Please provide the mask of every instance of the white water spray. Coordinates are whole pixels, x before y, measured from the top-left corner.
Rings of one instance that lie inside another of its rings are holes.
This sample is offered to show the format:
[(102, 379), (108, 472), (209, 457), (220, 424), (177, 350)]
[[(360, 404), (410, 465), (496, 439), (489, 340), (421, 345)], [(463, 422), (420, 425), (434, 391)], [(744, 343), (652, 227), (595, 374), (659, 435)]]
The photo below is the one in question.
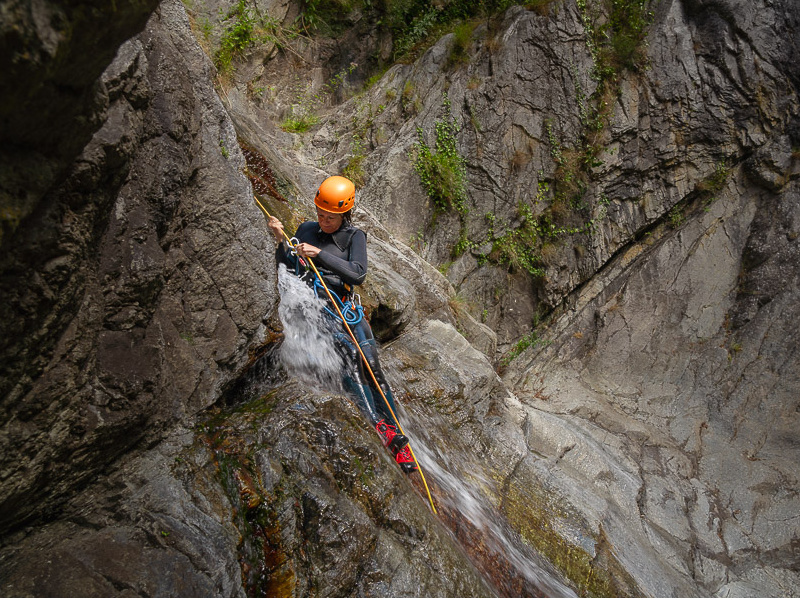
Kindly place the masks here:
[[(433, 415), (427, 415), (425, 424), (415, 415), (402, 410), (406, 431), (413, 440), (415, 455), (438, 486), (437, 501), (444, 510), (446, 505), (464, 521), (471, 523), (480, 534), (481, 542), (487, 553), (492, 554), (504, 561), (516, 572), (515, 576), (522, 578), (549, 597), (575, 597), (576, 593), (555, 572), (541, 556), (523, 541), (510, 527), (504, 518), (495, 510), (487, 496), (487, 490), (494, 489), (495, 483), (472, 463), (468, 477), (461, 467), (470, 462), (469, 455), (465, 456), (462, 450), (450, 446), (444, 454), (423, 435), (437, 417)], [(447, 423), (440, 421), (438, 427), (447, 427)]]
[(284, 329), (284, 338), (279, 355), (282, 364), (289, 375), (310, 386), (323, 388), (329, 392), (342, 392), (341, 380), (343, 367), (343, 362), (335, 347), (332, 324), (325, 311), (325, 302), (316, 297), (313, 290), (304, 282), (289, 272), (285, 266), (281, 264), (278, 269), (278, 287), (280, 294), (278, 313)]

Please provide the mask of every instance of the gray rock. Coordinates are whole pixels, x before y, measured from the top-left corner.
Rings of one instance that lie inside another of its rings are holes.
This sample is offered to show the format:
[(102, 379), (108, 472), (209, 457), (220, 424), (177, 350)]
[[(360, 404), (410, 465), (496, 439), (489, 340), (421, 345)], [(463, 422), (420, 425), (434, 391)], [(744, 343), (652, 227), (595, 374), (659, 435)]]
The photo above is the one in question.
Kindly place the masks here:
[[(798, 194), (798, 14), (791, 0), (745, 3), (726, 0), (658, 3), (647, 40), (647, 68), (618, 72), (601, 136), (586, 138), (595, 63), (580, 7), (570, 2), (544, 13), (515, 7), (474, 30), (464, 66), (449, 63), (455, 36), (447, 34), (414, 63), (394, 66), (362, 96), (347, 97), (367, 76), (367, 56), (388, 56), (386, 37), (370, 28), (367, 9), (337, 16), (347, 28), (341, 41), (301, 39), (281, 54), (273, 43), (247, 49), (239, 68), (214, 92), (214, 68), (194, 40), (183, 4), (165, 0), (137, 36), (152, 5), (119, 3), (95, 54), (86, 50), (88, 23), (74, 22), (72, 42), (63, 35), (64, 9), (43, 3), (10, 6), (2, 26), (6, 46), (24, 39), (32, 60), (5, 52), (3, 202), (0, 379), (0, 586), (6, 595), (355, 595), (362, 596), (573, 595), (622, 596), (797, 595), (797, 384)], [(271, 244), (244, 171), (246, 163), (238, 142), (258, 152), (273, 170), (269, 204), (286, 220), (310, 216), (311, 197), (321, 178), (348, 165), (358, 133), (365, 152), (356, 220), (369, 234), (372, 273), (362, 292), (381, 342), (383, 363), (440, 513), (432, 519), (419, 477), (405, 478), (347, 399), (285, 381), (272, 356), (280, 339)], [(467, 168), (469, 214), (435, 214), (408, 158), (421, 128), (427, 143), (446, 113), (445, 92)], [(503, 235), (527, 223), (521, 204), (569, 232), (538, 246), (537, 275), (491, 257)], [(277, 126), (306, 89), (315, 93), (351, 62), (359, 63), (348, 82), (316, 104), (320, 125), (304, 134), (286, 133)], [(598, 147), (575, 207), (561, 206), (553, 191), (566, 181), (561, 159), (590, 140)], [(231, 2), (194, 2), (193, 15), (215, 25), (207, 44), (218, 43)], [(300, 10), (294, 2), (258, 2), (252, 6), (290, 23)], [(475, 251), (452, 254), (463, 235)]]
[[(208, 62), (192, 38), (181, 4), (164, 2), (142, 34), (123, 46), (99, 84), (109, 99), (106, 119), (89, 142), (61, 187), (51, 190), (35, 229), (18, 229), (16, 243), (4, 259), (3, 309), (5, 334), (2, 418), (3, 527), (16, 526), (53, 508), (146, 437), (158, 442), (168, 424), (191, 423), (195, 414), (215, 401), (226, 381), (247, 365), (249, 345), (258, 346), (265, 338), (265, 320), (275, 303), (274, 272), (260, 256), (267, 255), (263, 221), (250, 201), (249, 184), (240, 171), (244, 163), (232, 126), (211, 86)], [(60, 467), (67, 462), (75, 468), (74, 473)]]

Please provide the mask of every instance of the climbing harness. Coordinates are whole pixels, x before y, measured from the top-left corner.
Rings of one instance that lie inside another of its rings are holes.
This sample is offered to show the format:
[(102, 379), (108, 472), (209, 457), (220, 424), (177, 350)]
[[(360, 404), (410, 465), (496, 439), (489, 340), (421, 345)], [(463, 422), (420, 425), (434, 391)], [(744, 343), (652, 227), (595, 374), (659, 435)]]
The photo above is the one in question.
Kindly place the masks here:
[[(345, 301), (333, 291), (328, 288), (331, 298), (337, 309), (337, 315), (325, 305), (324, 310), (336, 320), (343, 320), (348, 326), (354, 326), (361, 322), (364, 316), (364, 311), (359, 298), (357, 304), (350, 300)], [(325, 290), (325, 284), (316, 275), (312, 286), (317, 297), (322, 297), (321, 292)]]
[[(359, 295), (353, 294), (352, 299), (344, 299), (328, 287), (331, 299), (338, 308), (338, 314), (334, 313), (327, 305), (322, 308), (335, 320), (344, 320), (349, 326), (354, 326), (361, 322), (364, 316), (364, 312)], [(305, 282), (309, 276), (313, 279), (311, 285), (316, 297), (324, 299), (326, 287), (322, 278), (312, 271), (303, 258), (299, 256), (294, 248), (300, 243), (296, 237), (292, 237), (289, 241), (291, 249), (290, 253), (295, 259), (295, 275)], [(301, 274), (300, 269), (301, 265), (306, 270)]]
[[(319, 271), (310, 257), (301, 257), (297, 255), (295, 248), (300, 241), (295, 238), (289, 238), (287, 234), (282, 232), (294, 255), (298, 259), (297, 264), (301, 261), (306, 261), (316, 277), (314, 285), (321, 287), (336, 310), (338, 317), (352, 340), (359, 353), (364, 365), (397, 425), (400, 433), (405, 435), (401, 425), (394, 412), (358, 342), (342, 309), (344, 305), (340, 306), (334, 299), (334, 294), (325, 283)], [(406, 447), (411, 458), (416, 464), (428, 497), (431, 508), (434, 514), (438, 514), (424, 474), (409, 443)], [(271, 215), (254, 194), (254, 200), (269, 220)], [(357, 319), (363, 318), (363, 309), (359, 303), (358, 308), (355, 312), (360, 315)], [(296, 266), (296, 270), (300, 267)]]

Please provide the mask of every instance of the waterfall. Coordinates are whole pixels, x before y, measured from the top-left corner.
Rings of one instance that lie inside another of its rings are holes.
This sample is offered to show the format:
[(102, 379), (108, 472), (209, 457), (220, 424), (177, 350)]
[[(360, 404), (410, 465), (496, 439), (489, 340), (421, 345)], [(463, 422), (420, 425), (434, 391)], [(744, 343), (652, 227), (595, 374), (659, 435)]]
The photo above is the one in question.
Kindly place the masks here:
[(325, 304), (304, 281), (289, 273), (285, 265), (278, 265), (278, 287), (280, 294), (279, 317), (283, 325), (285, 338), (280, 349), (279, 358), (287, 374), (310, 386), (330, 392), (343, 393), (341, 378), (343, 367), (342, 359), (335, 349), (332, 324), (325, 311)]
[(399, 407), (399, 417), (412, 440), (415, 454), (435, 484), (437, 506), (440, 517), (453, 532), (479, 570), (503, 597), (576, 597), (576, 593), (541, 555), (531, 547), (511, 528), (506, 519), (493, 505), (486, 492), (495, 488), (494, 482), (483, 474), (476, 461), (470, 456), (469, 449), (450, 447), (443, 451), (426, 434), (429, 429), (447, 429), (447, 422), (432, 423), (433, 420), (444, 421), (441, 415), (426, 411), (426, 415), (413, 415)]

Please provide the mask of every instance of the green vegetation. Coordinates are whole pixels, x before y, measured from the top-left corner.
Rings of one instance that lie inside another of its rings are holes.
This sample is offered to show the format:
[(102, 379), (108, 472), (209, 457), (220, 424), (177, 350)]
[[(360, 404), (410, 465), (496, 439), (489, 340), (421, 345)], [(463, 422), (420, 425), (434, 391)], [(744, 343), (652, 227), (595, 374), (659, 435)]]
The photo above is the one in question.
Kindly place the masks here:
[[(279, 48), (284, 47), (288, 40), (295, 38), (298, 34), (296, 29), (287, 29), (282, 27), (278, 21), (266, 15), (262, 16), (255, 13), (248, 7), (245, 0), (239, 0), (222, 19), (222, 23), (227, 23), (225, 30), (221, 38), (219, 47), (214, 54), (213, 60), (216, 67), (221, 74), (226, 75), (230, 73), (233, 67), (233, 60), (242, 58), (247, 50), (260, 44), (272, 43)], [(199, 23), (194, 23), (205, 40), (209, 39), (212, 27), (208, 19), (204, 19)]]
[(538, 333), (534, 330), (519, 340), (515, 345), (503, 358), (500, 362), (501, 367), (509, 366), (507, 365), (528, 348), (533, 347), (546, 346), (550, 344), (550, 341), (538, 339)]
[(342, 170), (342, 175), (352, 181), (357, 189), (363, 186), (366, 178), (363, 166), (366, 155), (366, 151), (363, 137), (357, 132), (353, 134), (350, 149), (350, 156), (346, 165)]
[(401, 97), (401, 105), (404, 115), (412, 115), (417, 113), (420, 107), (420, 101), (416, 93), (415, 86), (411, 80), (407, 80), (404, 85)]
[(722, 190), (727, 182), (729, 175), (729, 170), (724, 162), (718, 162), (715, 167), (714, 173), (699, 183), (696, 188), (698, 192), (711, 196)]
[(358, 12), (379, 25), (382, 34), (392, 38), (392, 57), (393, 61), (410, 62), (419, 56), (442, 36), (455, 30), (456, 40), (454, 63), (462, 62), (459, 54), (467, 48), (474, 24), (468, 23), (501, 13), (513, 5), (519, 4), (543, 14), (554, 0), (530, 0), (526, 2), (511, 0), (451, 0), (447, 2), (433, 3), (428, 0), (305, 0), (298, 24), (301, 29), (310, 34), (316, 33), (327, 36), (337, 37), (352, 26), (352, 15)]
[(522, 201), (518, 206), (515, 221), (520, 224), (515, 227), (508, 227), (497, 223), (496, 216), (492, 213), (487, 213), (485, 217), (488, 223), (486, 238), (480, 242), (475, 242), (462, 238), (454, 247), (454, 255), (458, 255), (468, 250), (490, 244), (491, 248), (488, 254), (479, 257), (479, 264), (487, 260), (526, 271), (534, 277), (543, 278), (547, 255), (552, 254), (553, 246), (568, 236), (584, 233), (592, 233), (597, 225), (605, 217), (608, 198), (602, 197), (600, 201), (601, 207), (596, 216), (568, 226), (555, 223), (552, 210), (547, 210), (537, 216), (534, 212), (533, 206), (548, 202), (550, 194), (550, 185), (541, 178), (537, 185), (537, 193), (532, 201)]
[(461, 65), (467, 64), (470, 58), (468, 53), (476, 23), (473, 21), (466, 21), (457, 25), (454, 30), (453, 43), (450, 50), (450, 54), (448, 59), (448, 63), (451, 67)]
[(599, 36), (608, 42), (600, 45), (600, 65), (606, 68), (611, 68), (616, 71), (620, 70), (639, 71), (646, 65), (646, 55), (644, 49), (644, 42), (648, 27), (652, 22), (654, 14), (649, 8), (650, 0), (604, 0), (608, 14), (608, 21), (599, 28)]
[(227, 28), (220, 42), (220, 47), (217, 51), (214, 58), (215, 65), (220, 72), (227, 73), (230, 69), (234, 57), (241, 57), (247, 49), (257, 41), (254, 36), (257, 20), (245, 4), (245, 0), (240, 0), (228, 13), (225, 20), (233, 20)]
[(675, 204), (670, 210), (668, 214), (669, 223), (671, 228), (676, 229), (684, 222), (684, 216), (679, 206)]
[(385, 110), (385, 105), (380, 105), (373, 110), (373, 105), (360, 96), (357, 101), (358, 108), (352, 119), (352, 136), (348, 161), (342, 171), (342, 175), (349, 178), (358, 189), (364, 185), (366, 177), (363, 166), (367, 155), (367, 142), (370, 130), (374, 125), (374, 118)]
[(394, 56), (396, 60), (409, 59), (412, 50), (421, 44), (426, 38), (431, 37), (431, 34), (437, 22), (439, 11), (434, 7), (429, 5), (425, 10), (419, 13), (411, 19), (410, 23), (406, 23), (398, 18), (400, 15), (395, 15), (396, 23), (393, 38), (395, 40), (394, 47)]
[[(546, 121), (546, 133), (555, 170), (551, 176), (540, 176), (535, 198), (520, 202), (513, 226), (492, 223), (488, 238), (479, 243), (466, 238), (468, 186), (465, 163), (456, 141), (459, 129), (448, 99), (444, 99), (445, 117), (434, 124), (434, 139), (430, 145), (425, 131), (418, 130), (418, 140), (408, 155), (422, 185), (434, 204), (434, 215), (456, 211), (462, 222), (461, 238), (454, 244), (453, 255), (490, 243), (491, 251), (480, 258), (528, 271), (534, 277), (543, 277), (547, 256), (553, 256), (556, 245), (571, 235), (594, 232), (597, 222), (605, 218), (608, 201), (586, 198), (590, 185), (592, 169), (597, 167), (607, 120), (621, 70), (641, 71), (646, 65), (643, 41), (653, 17), (649, 0), (577, 0), (587, 34), (587, 42), (594, 61), (591, 76), (599, 83), (591, 96), (582, 89), (576, 66), (572, 68), (582, 133), (575, 145), (563, 145), (556, 122)], [(352, 27), (352, 14), (357, 10), (392, 38), (394, 60), (411, 61), (445, 33), (454, 32), (448, 62), (452, 68), (467, 62), (476, 22), (504, 11), (516, 2), (509, 0), (453, 0), (438, 5), (423, 0), (305, 0), (297, 25), (308, 34), (338, 35)], [(302, 90), (282, 126), (286, 131), (302, 133), (319, 122), (315, 111), (330, 92), (343, 82), (341, 72), (319, 93)], [(342, 172), (353, 180), (363, 183), (369, 133), (366, 124), (373, 122), (371, 106), (367, 115), (360, 114), (350, 144), (350, 157)], [(254, 37), (243, 1), (230, 12), (239, 20), (229, 29), (232, 49), (246, 47), (245, 41)], [(405, 117), (418, 113), (420, 100), (410, 79), (399, 95)], [(524, 3), (524, 7), (544, 15), (552, 4), (551, 0), (536, 0)], [(475, 132), (482, 130), (475, 113), (468, 115)], [(516, 163), (523, 169), (527, 157), (520, 155)], [(385, 65), (377, 65), (377, 72), (385, 72)]]
[(370, 0), (304, 0), (302, 12), (298, 18), (300, 25), (306, 32), (335, 37), (341, 34), (353, 24), (349, 19), (349, 15), (355, 11), (361, 11), (370, 7)]
[(498, 257), (500, 262), (515, 267), (523, 269), (535, 277), (544, 277), (544, 271), (541, 265), (541, 258), (537, 252), (538, 243), (541, 233), (538, 221), (533, 217), (530, 207), (524, 204), (519, 206), (519, 211), (524, 220), (521, 226), (516, 229), (509, 229), (501, 236), (493, 241), (493, 251)]
[(432, 3), (428, 0), (382, 0), (382, 23), (390, 32), (394, 42), (393, 55), (395, 60), (403, 62), (413, 61), (442, 36), (452, 31), (456, 34), (450, 64), (458, 64), (462, 61), (470, 40), (475, 21), (499, 14), (514, 5), (521, 5), (541, 13), (545, 12), (553, 0), (531, 0), (524, 2), (509, 0), (451, 0), (442, 4)]
[(577, 0), (587, 34), (587, 42), (595, 64), (595, 76), (598, 81), (613, 81), (621, 70), (638, 71), (646, 66), (644, 42), (648, 28), (655, 14), (650, 10), (651, 0), (603, 0), (589, 4), (586, 0)]
[(281, 128), (288, 132), (297, 133), (303, 133), (318, 123), (319, 119), (316, 112), (326, 101), (344, 82), (346, 77), (358, 66), (352, 62), (348, 67), (336, 74), (316, 92), (312, 91), (309, 83), (295, 94), (295, 102), (292, 106), (290, 114), (281, 122)]
[(457, 147), (456, 135), (459, 129), (455, 119), (452, 115), (450, 102), (446, 95), (443, 102), (445, 117), (435, 123), (435, 141), (433, 149), (427, 144), (423, 130), (418, 128), (418, 141), (409, 152), (413, 168), (417, 174), (424, 189), (433, 202), (436, 211), (443, 212), (454, 210), (464, 217), (467, 213), (467, 184), (465, 162)]
[(283, 130), (292, 133), (302, 133), (308, 130), (319, 122), (319, 116), (308, 110), (302, 105), (293, 105), (290, 113), (280, 125)]
[[(598, 159), (601, 150), (612, 98), (617, 93), (618, 75), (622, 70), (639, 71), (646, 66), (643, 41), (653, 17), (648, 0), (602, 0), (594, 3), (578, 0), (594, 64), (591, 76), (599, 83), (591, 97), (582, 89), (578, 70), (573, 66), (573, 79), (582, 130), (579, 140), (573, 147), (563, 146), (553, 120), (545, 121), (545, 132), (555, 169), (553, 175), (547, 178), (541, 172), (535, 199), (520, 203), (516, 221), (521, 224), (496, 236), (495, 230), (502, 230), (499, 224), (491, 222), (488, 241), (492, 241), (492, 252), (483, 258), (525, 270), (535, 277), (544, 277), (545, 249), (572, 235), (594, 232), (597, 224), (605, 218), (610, 200), (603, 194), (593, 200), (585, 197), (590, 187), (592, 170), (601, 164)], [(461, 251), (482, 245), (461, 239), (455, 249)], [(727, 178), (724, 173), (717, 173), (706, 185), (711, 188)], [(546, 205), (546, 209), (534, 215), (536, 205)], [(514, 157), (524, 164), (525, 156)], [(672, 222), (677, 224), (679, 216), (673, 216)]]

